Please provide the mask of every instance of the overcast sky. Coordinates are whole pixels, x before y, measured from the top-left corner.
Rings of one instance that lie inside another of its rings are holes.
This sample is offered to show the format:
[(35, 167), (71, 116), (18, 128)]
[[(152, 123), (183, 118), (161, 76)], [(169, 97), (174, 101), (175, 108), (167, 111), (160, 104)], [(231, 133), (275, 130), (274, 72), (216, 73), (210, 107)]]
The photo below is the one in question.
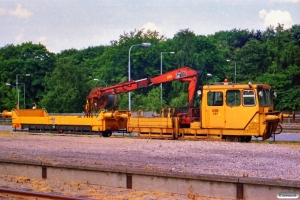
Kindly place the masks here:
[(295, 24), (300, 24), (300, 0), (146, 0), (30, 0), (0, 0), (0, 47), (10, 44), (16, 45), (25, 42), (41, 43), (46, 46), (49, 51), (56, 53), (66, 49), (76, 48), (80, 50), (90, 46), (109, 45), (111, 40), (118, 40), (123, 33), (144, 28), (147, 29), (156, 30), (167, 37), (172, 38), (176, 33), (182, 29), (189, 29), (197, 35), (204, 35), (213, 34), (218, 31), (236, 29), (260, 30), (264, 31), (268, 26), (272, 25), (277, 26), (278, 23), (284, 24), (284, 28), (289, 28)]

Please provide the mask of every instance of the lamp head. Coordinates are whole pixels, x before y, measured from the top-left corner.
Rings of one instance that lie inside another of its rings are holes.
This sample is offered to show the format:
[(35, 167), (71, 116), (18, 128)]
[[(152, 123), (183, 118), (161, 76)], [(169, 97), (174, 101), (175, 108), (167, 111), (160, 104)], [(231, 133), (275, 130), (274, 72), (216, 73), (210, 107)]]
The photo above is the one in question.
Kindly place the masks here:
[(151, 46), (151, 43), (142, 43), (142, 46), (147, 47)]

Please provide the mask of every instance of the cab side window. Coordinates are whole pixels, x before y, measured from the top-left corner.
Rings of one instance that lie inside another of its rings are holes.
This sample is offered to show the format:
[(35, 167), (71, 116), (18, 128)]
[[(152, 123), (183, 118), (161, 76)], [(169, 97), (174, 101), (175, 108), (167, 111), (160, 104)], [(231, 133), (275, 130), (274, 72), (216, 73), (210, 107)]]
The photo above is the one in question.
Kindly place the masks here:
[(208, 92), (207, 98), (208, 106), (223, 106), (223, 93), (221, 92)]
[(241, 92), (238, 90), (228, 90), (226, 93), (226, 102), (227, 106), (239, 106), (241, 104), (240, 95)]
[(244, 90), (243, 93), (243, 105), (246, 106), (254, 106), (256, 103), (255, 94), (254, 90)]

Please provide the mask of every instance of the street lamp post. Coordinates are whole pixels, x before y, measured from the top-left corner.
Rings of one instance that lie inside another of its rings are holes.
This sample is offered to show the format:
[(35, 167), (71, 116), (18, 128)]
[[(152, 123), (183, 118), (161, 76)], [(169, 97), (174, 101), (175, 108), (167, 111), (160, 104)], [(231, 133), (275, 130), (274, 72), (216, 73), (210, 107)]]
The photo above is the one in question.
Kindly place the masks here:
[(228, 59), (227, 61), (230, 62), (234, 62), (235, 64), (235, 75), (234, 82), (236, 85), (236, 61), (232, 61)]
[[(161, 52), (161, 56), (160, 71), (161, 76), (162, 74), (162, 54), (164, 53), (171, 54), (175, 54), (175, 52)], [(160, 85), (160, 89), (161, 91), (160, 92), (160, 96), (161, 106), (162, 108), (162, 82)]]
[(104, 83), (106, 86), (107, 88), (107, 83), (96, 78), (95, 78), (92, 80)]
[(24, 110), (25, 108), (25, 90), (26, 86), (25, 88), (25, 83), (19, 83), (19, 85), (23, 85), (24, 87), (24, 95), (23, 93), (24, 97), (23, 96), (24, 99)]
[[(24, 87), (24, 110), (25, 108), (25, 90), (26, 88), (25, 83), (19, 83), (20, 86), (22, 84)], [(16, 86), (9, 84), (11, 83), (6, 83), (7, 86), (16, 87)]]
[(19, 96), (18, 83), (19, 85), (18, 80), (18, 76), (21, 75), (26, 76), (30, 76), (30, 74), (17, 74), (16, 77), (16, 87), (18, 98), (17, 106), (19, 110)]
[[(151, 43), (142, 43), (140, 44), (136, 44), (131, 46), (129, 50), (128, 65), (128, 81), (132, 80), (131, 79), (131, 74), (130, 67), (131, 69), (130, 64), (130, 55), (131, 49), (135, 46), (142, 46), (147, 47), (151, 46)], [(128, 107), (130, 111), (131, 109), (131, 92), (129, 92), (128, 97), (128, 101), (129, 101), (128, 103)]]

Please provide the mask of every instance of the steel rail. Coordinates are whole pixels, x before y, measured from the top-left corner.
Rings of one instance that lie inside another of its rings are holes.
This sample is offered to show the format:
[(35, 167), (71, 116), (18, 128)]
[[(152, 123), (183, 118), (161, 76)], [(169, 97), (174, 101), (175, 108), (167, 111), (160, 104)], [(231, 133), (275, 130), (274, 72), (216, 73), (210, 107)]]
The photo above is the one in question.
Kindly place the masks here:
[(15, 189), (7, 188), (0, 187), (0, 192), (2, 196), (4, 193), (13, 195), (17, 195), (21, 196), (45, 198), (52, 199), (69, 200), (92, 200), (91, 198), (81, 197), (72, 196), (68, 196), (56, 194), (46, 193), (36, 192), (25, 190), (19, 190)]

